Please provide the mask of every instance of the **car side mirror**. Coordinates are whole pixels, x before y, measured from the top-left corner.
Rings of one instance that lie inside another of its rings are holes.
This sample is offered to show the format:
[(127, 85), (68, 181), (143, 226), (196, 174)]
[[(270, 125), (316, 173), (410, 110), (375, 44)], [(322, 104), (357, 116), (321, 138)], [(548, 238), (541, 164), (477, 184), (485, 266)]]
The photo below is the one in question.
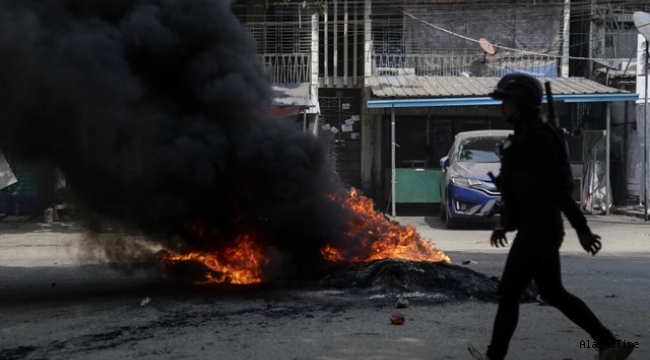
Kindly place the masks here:
[(449, 158), (450, 157), (446, 156), (442, 158), (441, 157), (440, 162), (441, 168), (444, 170), (449, 167), (450, 163)]

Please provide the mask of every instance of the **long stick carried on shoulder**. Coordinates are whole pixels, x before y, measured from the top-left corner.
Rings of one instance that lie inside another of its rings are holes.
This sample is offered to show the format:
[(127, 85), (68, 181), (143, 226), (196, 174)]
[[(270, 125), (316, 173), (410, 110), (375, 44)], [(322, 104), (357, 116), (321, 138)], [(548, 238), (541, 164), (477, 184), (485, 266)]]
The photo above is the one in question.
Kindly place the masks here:
[(544, 85), (546, 93), (547, 101), (548, 117), (547, 122), (553, 129), (562, 145), (561, 147), (563, 152), (563, 158), (566, 165), (565, 171), (572, 177), (572, 171), (570, 167), (570, 159), (568, 143), (565, 137), (565, 130), (561, 128), (560, 129), (559, 120), (556, 115), (550, 81), (546, 81)]
[(551, 84), (549, 80), (544, 83), (546, 93), (548, 114), (547, 112), (548, 119), (547, 120), (548, 124), (552, 127), (560, 138), (563, 143), (563, 147), (568, 160), (569, 155), (568, 144), (565, 137), (565, 129), (560, 127), (559, 120), (556, 114), (554, 105), (553, 94), (551, 88)]
[(556, 130), (560, 130), (559, 123), (558, 119), (555, 112), (553, 97), (550, 81), (546, 81), (544, 85), (546, 94), (547, 101), (548, 117), (548, 121)]

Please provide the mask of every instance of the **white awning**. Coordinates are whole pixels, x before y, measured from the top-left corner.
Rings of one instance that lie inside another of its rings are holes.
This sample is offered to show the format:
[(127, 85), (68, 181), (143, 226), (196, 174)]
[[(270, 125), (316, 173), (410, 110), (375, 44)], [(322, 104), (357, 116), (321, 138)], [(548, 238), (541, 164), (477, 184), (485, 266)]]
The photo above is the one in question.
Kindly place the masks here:
[(17, 180), (12, 171), (10, 166), (2, 152), (0, 152), (0, 190), (17, 182)]
[(272, 107), (276, 108), (281, 107), (299, 107), (304, 108), (306, 113), (319, 113), (318, 101), (312, 97), (310, 89), (310, 83), (282, 83), (278, 84), (273, 84), (272, 89), (274, 97), (272, 104)]

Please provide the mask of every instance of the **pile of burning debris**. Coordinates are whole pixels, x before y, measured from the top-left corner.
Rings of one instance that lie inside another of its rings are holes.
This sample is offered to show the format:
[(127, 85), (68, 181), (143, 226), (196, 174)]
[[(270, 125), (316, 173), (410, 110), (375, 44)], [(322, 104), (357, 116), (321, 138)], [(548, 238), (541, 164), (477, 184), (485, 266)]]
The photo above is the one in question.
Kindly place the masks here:
[[(271, 282), (262, 282), (246, 285), (236, 284), (227, 281), (209, 285), (231, 290), (253, 290), (257, 287), (264, 289), (274, 288), (311, 291), (334, 291), (338, 296), (385, 300), (398, 299), (398, 306), (408, 299), (430, 303), (441, 303), (474, 299), (494, 302), (498, 301), (499, 278), (491, 277), (464, 266), (455, 265), (447, 262), (418, 261), (388, 258), (386, 259), (355, 263), (332, 263), (322, 269), (314, 279), (302, 279), (288, 278)], [(224, 273), (214, 272), (198, 261), (189, 260), (175, 263), (175, 267), (167, 268), (168, 274), (177, 280), (184, 281), (201, 276), (209, 279), (224, 278)], [(535, 302), (538, 294), (535, 287), (531, 284), (522, 298), (522, 302)], [(201, 280), (194, 283), (206, 284)]]
[(362, 264), (356, 264), (343, 268), (328, 275), (320, 281), (320, 286), (344, 290), (351, 293), (358, 293), (366, 296), (379, 298), (386, 297), (416, 298), (431, 301), (443, 302), (457, 300), (475, 299), (487, 301), (495, 301), (497, 297), (498, 279), (489, 277), (469, 268), (442, 262), (421, 262), (405, 260), (385, 259)]

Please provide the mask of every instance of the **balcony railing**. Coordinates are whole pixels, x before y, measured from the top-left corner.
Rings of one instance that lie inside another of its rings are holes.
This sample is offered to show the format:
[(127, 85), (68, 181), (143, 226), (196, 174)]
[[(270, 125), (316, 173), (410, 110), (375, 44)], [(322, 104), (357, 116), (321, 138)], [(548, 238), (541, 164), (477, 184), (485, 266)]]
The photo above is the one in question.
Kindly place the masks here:
[(507, 54), (486, 58), (484, 63), (484, 55), (480, 53), (442, 54), (378, 54), (373, 54), (372, 74), (376, 76), (385, 75), (408, 75), (431, 76), (500, 76), (503, 71), (508, 68), (531, 69), (553, 68), (556, 61), (555, 57), (539, 55), (512, 56)]
[[(527, 69), (531, 71), (538, 71), (535, 69), (554, 69), (557, 60), (551, 56), (513, 56), (506, 54), (500, 56), (488, 57), (483, 64), (483, 54), (472, 54), (466, 53), (445, 55), (439, 54), (410, 54), (406, 55), (394, 54), (373, 54), (372, 74), (376, 76), (381, 75), (452, 76), (501, 76), (507, 68)], [(304, 83), (311, 82), (311, 71), (312, 67), (310, 54), (294, 53), (296, 54), (264, 54), (259, 56), (268, 81), (272, 83)]]
[(311, 56), (308, 54), (262, 54), (260, 57), (267, 80), (271, 83), (306, 83), (311, 81)]

